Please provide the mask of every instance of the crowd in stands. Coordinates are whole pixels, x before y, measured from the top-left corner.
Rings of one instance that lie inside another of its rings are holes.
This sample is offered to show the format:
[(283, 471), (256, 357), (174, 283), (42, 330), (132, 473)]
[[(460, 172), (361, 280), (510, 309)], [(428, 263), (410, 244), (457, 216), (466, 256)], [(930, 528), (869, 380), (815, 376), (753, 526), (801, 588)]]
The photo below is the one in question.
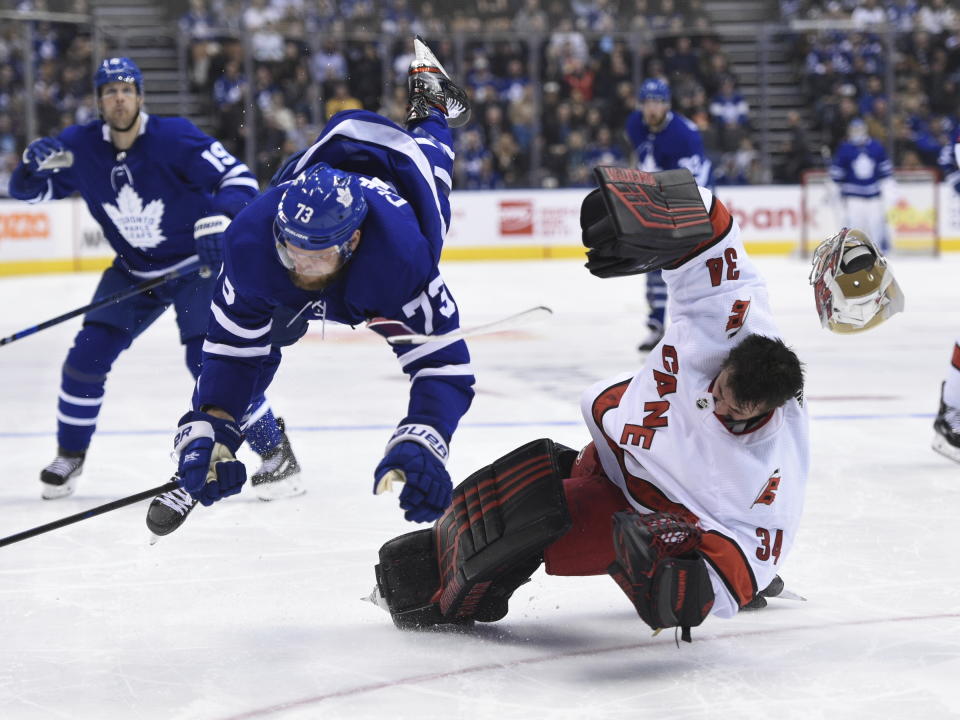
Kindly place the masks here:
[[(300, 148), (333, 113), (347, 108), (367, 108), (402, 122), (406, 103), (406, 71), (412, 56), (412, 36), (419, 32), (430, 40), (440, 60), (465, 84), (473, 105), (473, 121), (455, 133), (457, 156), (455, 175), (457, 188), (573, 187), (590, 185), (592, 164), (628, 162), (632, 153), (623, 132), (626, 117), (635, 107), (639, 80), (656, 75), (673, 85), (675, 108), (699, 124), (718, 171), (717, 182), (742, 183), (761, 181), (759, 157), (753, 143), (748, 106), (739, 93), (727, 59), (710, 30), (701, 0), (486, 0), (449, 7), (445, 4), (402, 0), (321, 0), (315, 4), (290, 0), (252, 0), (248, 3), (208, 0), (191, 0), (189, 12), (181, 20), (182, 31), (191, 37), (191, 77), (194, 89), (210, 97), (219, 136), (239, 155), (245, 149), (245, 91), (250, 67), (257, 117), (258, 176), (268, 178), (280, 159)], [(242, 31), (249, 31), (251, 59), (244, 56)]]
[[(845, 28), (809, 31), (796, 36), (795, 56), (810, 109), (811, 128), (824, 156), (828, 156), (846, 136), (848, 123), (856, 117), (864, 120), (872, 137), (893, 147), (893, 161), (897, 167), (947, 167), (960, 121), (960, 15), (949, 0), (859, 0), (855, 2), (832, 0), (828, 2), (783, 3), (783, 11), (788, 18), (826, 21), (823, 25)], [(894, 84), (892, 96), (886, 83), (890, 77)]]
[[(258, 177), (265, 182), (284, 158), (309, 144), (325, 121), (340, 109), (367, 108), (402, 122), (406, 104), (405, 78), (415, 32), (424, 34), (448, 69), (465, 84), (473, 104), (473, 121), (455, 133), (457, 156), (455, 176), (457, 188), (570, 187), (590, 185), (592, 164), (631, 162), (632, 150), (623, 133), (626, 116), (638, 107), (636, 91), (642, 78), (659, 77), (671, 83), (674, 109), (699, 125), (718, 185), (769, 182), (757, 145), (757, 128), (718, 38), (711, 32), (702, 0), (478, 0), (472, 4), (406, 0), (191, 0), (179, 23), (188, 47), (190, 88), (207, 101), (212, 133), (244, 159), (252, 127)], [(849, 30), (794, 32), (796, 63), (808, 104), (787, 115), (787, 134), (776, 146), (775, 182), (797, 182), (803, 169), (825, 162), (811, 148), (827, 156), (844, 136), (849, 119), (863, 117), (873, 137), (893, 144), (896, 164), (936, 166), (960, 123), (960, 15), (949, 0), (780, 0), (783, 19), (842, 21)], [(90, 77), (94, 52), (89, 26), (34, 22), (34, 114), (38, 134), (54, 134), (69, 124), (86, 122), (98, 116)], [(0, 26), (0, 179), (10, 172), (26, 142), (26, 96), (21, 24)], [(21, 0), (18, 9), (89, 12), (88, 0)], [(887, 47), (886, 27), (897, 28), (892, 56)], [(246, 122), (248, 92), (256, 115)], [(885, 82), (891, 74), (897, 84), (891, 97)]]

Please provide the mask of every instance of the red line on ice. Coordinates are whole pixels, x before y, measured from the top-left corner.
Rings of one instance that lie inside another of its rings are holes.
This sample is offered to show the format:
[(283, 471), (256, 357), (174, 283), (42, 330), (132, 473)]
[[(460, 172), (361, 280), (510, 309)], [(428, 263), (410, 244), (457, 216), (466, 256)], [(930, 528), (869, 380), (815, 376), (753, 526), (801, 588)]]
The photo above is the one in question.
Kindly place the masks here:
[[(320, 703), (327, 700), (363, 694), (393, 687), (423, 683), (484, 672), (505, 670), (516, 667), (545, 663), (570, 658), (591, 656), (654, 647), (654, 642), (649, 641), (587, 650), (571, 651), (499, 663), (489, 663), (449, 671), (410, 676), (331, 692), (260, 708), (227, 717), (222, 720), (245, 720), (264, 717), (285, 711)], [(895, 617), (856, 621), (843, 621), (777, 628), (766, 628), (750, 631), (723, 633), (712, 636), (695, 638), (697, 643), (790, 632), (816, 630), (832, 627), (857, 626), (960, 618), (960, 613), (944, 613), (933, 615)]]

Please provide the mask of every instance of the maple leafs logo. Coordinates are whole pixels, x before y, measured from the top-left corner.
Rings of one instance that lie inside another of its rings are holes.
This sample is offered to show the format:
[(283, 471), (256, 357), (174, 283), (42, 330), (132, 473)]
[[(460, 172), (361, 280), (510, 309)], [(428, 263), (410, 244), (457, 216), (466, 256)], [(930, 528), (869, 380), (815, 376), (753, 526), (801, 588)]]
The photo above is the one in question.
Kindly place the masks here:
[(139, 249), (152, 249), (166, 240), (160, 226), (164, 210), (164, 202), (159, 198), (151, 201), (144, 206), (143, 201), (131, 185), (124, 185), (117, 194), (117, 204), (103, 203), (103, 208), (125, 240), (132, 246)]
[(340, 188), (336, 188), (337, 196), (337, 202), (338, 202), (345, 207), (349, 208), (353, 202), (352, 193), (348, 187)]

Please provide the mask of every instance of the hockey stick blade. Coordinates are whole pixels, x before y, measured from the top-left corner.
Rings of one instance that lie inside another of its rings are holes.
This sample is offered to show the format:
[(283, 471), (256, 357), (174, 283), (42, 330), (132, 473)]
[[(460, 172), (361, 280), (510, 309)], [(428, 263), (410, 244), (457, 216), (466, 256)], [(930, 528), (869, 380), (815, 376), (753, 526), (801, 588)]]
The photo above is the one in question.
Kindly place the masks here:
[(545, 319), (553, 314), (552, 310), (545, 306), (537, 306), (492, 322), (468, 328), (464, 328), (442, 335), (414, 334), (400, 334), (387, 337), (387, 341), (393, 345), (418, 345), (430, 342), (451, 339), (458, 339), (506, 331), (533, 322)]

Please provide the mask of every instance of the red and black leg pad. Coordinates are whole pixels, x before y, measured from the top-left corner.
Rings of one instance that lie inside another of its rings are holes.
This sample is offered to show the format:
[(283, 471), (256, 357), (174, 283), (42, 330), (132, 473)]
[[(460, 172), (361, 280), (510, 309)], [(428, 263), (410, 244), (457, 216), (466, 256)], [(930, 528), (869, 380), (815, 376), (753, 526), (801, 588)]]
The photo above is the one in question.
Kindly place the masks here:
[(683, 640), (690, 642), (690, 628), (701, 624), (713, 606), (714, 594), (705, 562), (697, 551), (701, 544), (701, 530), (687, 518), (671, 513), (640, 514), (633, 510), (613, 514), (613, 534), (616, 559), (607, 570), (630, 599), (642, 620), (655, 630), (680, 626)]
[(638, 274), (660, 269), (676, 267), (716, 242), (708, 210), (704, 205), (696, 182), (689, 170), (681, 169), (652, 173), (626, 168), (601, 166), (594, 169), (599, 186), (584, 199), (581, 209), (582, 242), (588, 250), (586, 268), (600, 278)]
[(493, 622), (506, 615), (509, 597), (542, 564), (544, 549), (567, 531), (571, 523), (564, 495), (562, 479), (569, 474), (577, 453), (546, 438), (524, 445), (471, 475), (454, 489), (452, 503), (432, 529), (404, 535), (385, 544), (380, 551), (380, 562), (376, 569), (378, 586), (397, 627), (424, 627), (442, 623)]

